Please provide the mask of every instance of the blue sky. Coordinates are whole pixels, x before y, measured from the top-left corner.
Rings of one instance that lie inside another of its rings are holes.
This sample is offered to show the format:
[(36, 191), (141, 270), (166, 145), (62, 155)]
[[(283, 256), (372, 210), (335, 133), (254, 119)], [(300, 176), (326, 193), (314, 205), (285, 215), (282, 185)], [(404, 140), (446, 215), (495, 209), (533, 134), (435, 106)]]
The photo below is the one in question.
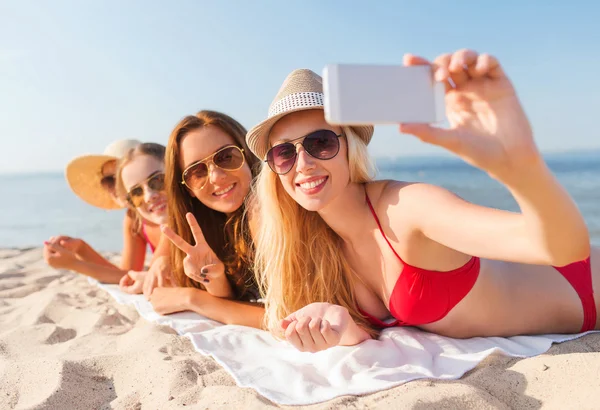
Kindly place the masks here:
[[(600, 64), (600, 2), (524, 1), (289, 1), (51, 1), (0, 1), (0, 173), (62, 169), (72, 157), (85, 153), (100, 152), (113, 140), (132, 137), (166, 144), (170, 131), (182, 116), (204, 109), (221, 110), (233, 116), (249, 128), (265, 117), (269, 104), (286, 75), (295, 68), (305, 67), (320, 72), (327, 63), (401, 63), (402, 55), (407, 51), (433, 59), (438, 54), (466, 47), (496, 54), (512, 79), (533, 124), (539, 146), (545, 151), (600, 148), (600, 137), (596, 123), (600, 106), (600, 84), (597, 77)], [(441, 154), (439, 150), (397, 133), (395, 127), (378, 127), (370, 149), (373, 155), (418, 155)]]

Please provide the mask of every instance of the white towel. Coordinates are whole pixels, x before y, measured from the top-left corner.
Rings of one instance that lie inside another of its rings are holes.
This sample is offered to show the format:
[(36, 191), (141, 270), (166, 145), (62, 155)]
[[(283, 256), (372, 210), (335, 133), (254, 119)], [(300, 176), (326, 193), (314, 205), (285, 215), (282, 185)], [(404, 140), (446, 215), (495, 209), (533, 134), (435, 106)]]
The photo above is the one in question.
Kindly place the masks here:
[(98, 284), (120, 303), (132, 303), (145, 320), (169, 326), (190, 339), (198, 352), (211, 356), (231, 374), (239, 386), (251, 388), (275, 403), (287, 405), (306, 405), (322, 402), (343, 395), (359, 395), (387, 389), (417, 379), (427, 378), (448, 380), (459, 378), (492, 353), (498, 352), (517, 357), (528, 357), (538, 355), (548, 350), (551, 344), (575, 339), (585, 334), (565, 335), (552, 335), (455, 339), (440, 336), (411, 328), (395, 328), (383, 330), (379, 340), (369, 340), (357, 346), (332, 348), (318, 353), (304, 353), (298, 351), (286, 342), (276, 340), (267, 332), (243, 326), (224, 325), (191, 312), (162, 316), (154, 312), (150, 303), (141, 295), (128, 295), (119, 291), (118, 286)]

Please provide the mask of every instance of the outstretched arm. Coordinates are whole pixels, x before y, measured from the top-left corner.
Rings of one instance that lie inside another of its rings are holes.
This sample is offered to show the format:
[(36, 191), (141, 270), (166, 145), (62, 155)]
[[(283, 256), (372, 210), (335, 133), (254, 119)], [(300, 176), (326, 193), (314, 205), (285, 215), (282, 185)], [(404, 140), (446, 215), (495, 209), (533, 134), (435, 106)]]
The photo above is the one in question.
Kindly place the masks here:
[[(586, 258), (590, 252), (589, 234), (583, 218), (574, 202), (547, 167), (535, 144), (531, 127), (510, 81), (495, 58), (485, 54), (480, 55), (470, 50), (463, 50), (438, 57), (432, 66), (436, 80), (444, 82), (446, 86), (446, 107), (450, 128), (444, 129), (424, 124), (401, 124), (400, 131), (419, 137), (422, 141), (443, 147), (469, 163), (485, 171), (508, 188), (519, 205), (522, 213), (515, 214), (469, 204), (444, 190), (426, 186), (409, 187), (407, 197), (411, 198), (417, 227), (426, 237), (467, 254), (526, 263), (541, 263), (560, 266)], [(405, 65), (431, 64), (419, 57), (405, 56)]]
[(175, 288), (167, 288), (163, 287), (154, 289), (149, 299), (157, 313), (164, 315), (187, 310), (193, 311), (201, 315), (225, 324), (231, 324), (247, 326), (257, 328), (262, 328), (262, 324), (264, 312), (264, 308), (260, 304), (249, 303), (227, 299), (212, 295), (205, 291), (200, 289), (179, 287)]

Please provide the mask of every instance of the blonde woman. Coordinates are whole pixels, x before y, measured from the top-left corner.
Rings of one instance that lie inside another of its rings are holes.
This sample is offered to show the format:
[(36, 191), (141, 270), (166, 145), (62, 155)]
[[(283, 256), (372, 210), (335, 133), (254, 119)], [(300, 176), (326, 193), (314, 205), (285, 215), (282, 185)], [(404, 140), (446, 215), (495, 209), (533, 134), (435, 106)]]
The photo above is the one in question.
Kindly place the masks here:
[(258, 177), (257, 194), (261, 228), (256, 241), (255, 270), (266, 297), (266, 326), (302, 351), (318, 351), (337, 345), (355, 345), (375, 335), (377, 330), (389, 326), (415, 326), (427, 331), (458, 338), (549, 333), (574, 333), (599, 328), (596, 312), (599, 307), (593, 291), (600, 286), (600, 249), (591, 249), (587, 227), (574, 202), (549, 171), (534, 142), (532, 130), (511, 83), (495, 57), (466, 50), (440, 56), (432, 64), (420, 57), (405, 55), (405, 65), (431, 65), (437, 80), (446, 84), (446, 106), (450, 129), (442, 129), (423, 124), (401, 124), (400, 130), (428, 143), (443, 147), (505, 185), (520, 206), (521, 212), (513, 213), (472, 204), (437, 186), (399, 181), (371, 181), (370, 164), (366, 148), (374, 130), (369, 127), (337, 127), (324, 122), (321, 78), (306, 69), (293, 72), (285, 81), (269, 112), (269, 118), (252, 129), (246, 137), (252, 152), (268, 163)]

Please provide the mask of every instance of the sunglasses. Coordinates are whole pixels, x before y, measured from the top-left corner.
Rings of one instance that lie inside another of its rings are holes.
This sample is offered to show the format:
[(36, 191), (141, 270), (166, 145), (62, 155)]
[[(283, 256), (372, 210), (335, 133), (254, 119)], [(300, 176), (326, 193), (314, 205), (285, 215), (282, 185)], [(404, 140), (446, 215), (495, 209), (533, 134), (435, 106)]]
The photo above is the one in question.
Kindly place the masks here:
[(144, 182), (147, 187), (153, 191), (158, 192), (162, 192), (165, 188), (165, 174), (161, 172), (157, 172), (148, 177), (146, 180), (134, 186), (126, 195), (126, 199), (132, 206), (136, 208), (142, 205), (144, 201)]
[(245, 159), (243, 152), (244, 150), (236, 146), (232, 145), (220, 149), (211, 155), (190, 165), (183, 171), (181, 183), (191, 189), (203, 189), (209, 178), (209, 163), (213, 163), (217, 167), (223, 170), (230, 171), (234, 171), (239, 169), (244, 165)]
[(101, 178), (100, 183), (103, 188), (104, 189), (111, 192), (114, 192), (116, 183), (116, 179), (114, 175), (108, 175), (110, 176), (105, 176)]
[(339, 138), (343, 135), (337, 135), (334, 131), (328, 130), (319, 130), (302, 137), (297, 138), (291, 141), (276, 145), (268, 151), (265, 162), (267, 162), (272, 171), (280, 175), (287, 174), (293, 167), (297, 158), (296, 143), (292, 142), (302, 139), (300, 143), (308, 154), (314, 158), (321, 160), (328, 160), (333, 158), (338, 154), (340, 147)]

